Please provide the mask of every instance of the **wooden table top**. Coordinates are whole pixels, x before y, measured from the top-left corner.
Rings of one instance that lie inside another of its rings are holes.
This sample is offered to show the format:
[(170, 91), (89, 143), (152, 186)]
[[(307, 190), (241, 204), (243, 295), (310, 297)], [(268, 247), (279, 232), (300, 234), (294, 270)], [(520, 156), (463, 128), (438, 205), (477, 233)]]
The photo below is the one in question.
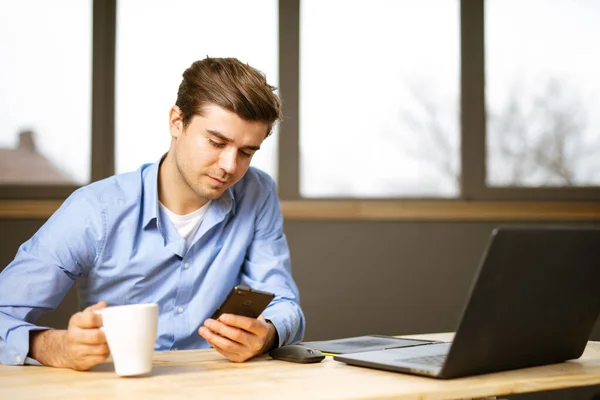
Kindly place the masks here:
[[(232, 363), (212, 349), (155, 353), (153, 371), (147, 376), (132, 378), (120, 378), (114, 372), (113, 364), (109, 361), (86, 372), (79, 372), (65, 369), (31, 366), (0, 366), (0, 399), (141, 399), (145, 400), (189, 398), (206, 399), (398, 399), (441, 399), (472, 398), (591, 385), (600, 383), (600, 342), (590, 342), (580, 359), (558, 364), (450, 380), (440, 380), (350, 366), (334, 361), (329, 357), (319, 364), (297, 364), (273, 360), (264, 355), (246, 363)], [(437, 340), (451, 340), (452, 334), (432, 334), (412, 337)]]

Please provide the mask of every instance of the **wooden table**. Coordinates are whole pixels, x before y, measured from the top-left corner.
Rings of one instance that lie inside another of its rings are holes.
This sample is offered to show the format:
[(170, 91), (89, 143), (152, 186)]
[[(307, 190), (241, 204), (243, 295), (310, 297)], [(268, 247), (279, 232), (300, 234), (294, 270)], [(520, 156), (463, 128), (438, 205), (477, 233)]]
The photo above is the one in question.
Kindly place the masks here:
[[(444, 399), (477, 398), (507, 394), (547, 390), (598, 384), (600, 380), (600, 342), (589, 342), (582, 358), (560, 364), (450, 380), (440, 380), (350, 366), (334, 361), (330, 357), (318, 364), (298, 364), (272, 360), (267, 355), (242, 364), (232, 363), (213, 350), (199, 350), (155, 353), (153, 371), (148, 376), (133, 378), (121, 378), (115, 375), (112, 362), (107, 362), (87, 372), (79, 372), (63, 369), (31, 366), (15, 367), (0, 365), (0, 399), (136, 399), (148, 400), (157, 399), (380, 399)], [(415, 337), (438, 340), (451, 340), (452, 334), (434, 334)]]

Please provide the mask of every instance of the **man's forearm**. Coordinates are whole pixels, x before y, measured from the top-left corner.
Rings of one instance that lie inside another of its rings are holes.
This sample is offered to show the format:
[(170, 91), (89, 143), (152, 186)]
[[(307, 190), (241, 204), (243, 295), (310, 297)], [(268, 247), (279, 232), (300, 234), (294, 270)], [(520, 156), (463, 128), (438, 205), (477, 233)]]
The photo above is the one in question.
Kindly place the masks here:
[(69, 367), (65, 362), (63, 357), (65, 349), (67, 330), (52, 330), (34, 331), (30, 331), (30, 341), (29, 356), (44, 365), (56, 367)]

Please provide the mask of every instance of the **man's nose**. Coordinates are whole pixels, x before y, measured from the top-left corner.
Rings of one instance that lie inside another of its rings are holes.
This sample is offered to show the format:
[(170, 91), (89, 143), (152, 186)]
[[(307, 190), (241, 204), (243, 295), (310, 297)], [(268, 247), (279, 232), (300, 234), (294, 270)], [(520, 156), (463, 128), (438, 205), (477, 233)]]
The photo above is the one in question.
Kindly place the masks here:
[(220, 155), (218, 167), (222, 169), (228, 174), (234, 174), (236, 168), (237, 154), (237, 149), (233, 148), (227, 148), (222, 151)]

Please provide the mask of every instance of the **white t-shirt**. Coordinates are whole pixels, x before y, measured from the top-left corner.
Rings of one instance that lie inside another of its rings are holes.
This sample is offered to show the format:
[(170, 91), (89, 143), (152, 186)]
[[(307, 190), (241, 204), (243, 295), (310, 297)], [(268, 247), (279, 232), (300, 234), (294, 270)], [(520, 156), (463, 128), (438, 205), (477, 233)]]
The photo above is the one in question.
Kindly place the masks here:
[(191, 241), (202, 222), (210, 206), (211, 202), (210, 199), (206, 204), (194, 212), (184, 215), (180, 215), (176, 214), (171, 211), (160, 202), (160, 206), (174, 226), (179, 234), (186, 240), (187, 247), (189, 248)]

